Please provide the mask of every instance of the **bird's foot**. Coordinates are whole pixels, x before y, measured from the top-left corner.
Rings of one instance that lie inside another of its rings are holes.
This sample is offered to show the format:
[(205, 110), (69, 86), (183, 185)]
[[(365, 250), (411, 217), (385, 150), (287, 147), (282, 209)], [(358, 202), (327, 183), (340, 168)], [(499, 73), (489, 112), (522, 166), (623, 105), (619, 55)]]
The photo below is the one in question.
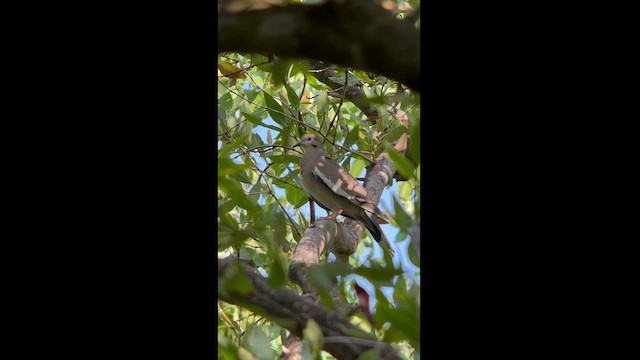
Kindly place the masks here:
[(344, 211), (342, 210), (344, 209), (340, 208), (336, 211), (336, 213), (330, 216), (320, 218), (317, 220), (336, 220), (337, 216), (341, 214)]

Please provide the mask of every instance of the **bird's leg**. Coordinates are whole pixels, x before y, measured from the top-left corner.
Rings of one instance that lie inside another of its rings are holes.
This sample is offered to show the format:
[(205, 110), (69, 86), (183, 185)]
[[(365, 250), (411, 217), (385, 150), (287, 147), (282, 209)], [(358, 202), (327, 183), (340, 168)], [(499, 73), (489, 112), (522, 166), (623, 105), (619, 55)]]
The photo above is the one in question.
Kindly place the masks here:
[(337, 216), (341, 214), (343, 211), (343, 209), (341, 208), (339, 208), (334, 215), (329, 216), (320, 218), (317, 220), (335, 220)]
[(315, 223), (315, 211), (314, 200), (310, 197), (309, 196), (310, 210), (310, 219), (311, 225), (314, 225)]

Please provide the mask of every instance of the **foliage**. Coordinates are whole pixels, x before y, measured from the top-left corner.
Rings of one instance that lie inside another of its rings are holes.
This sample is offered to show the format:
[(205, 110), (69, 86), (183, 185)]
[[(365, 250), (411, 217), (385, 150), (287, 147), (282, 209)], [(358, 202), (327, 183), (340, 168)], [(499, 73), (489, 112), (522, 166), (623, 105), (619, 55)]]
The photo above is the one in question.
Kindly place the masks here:
[[(352, 317), (351, 322), (398, 348), (402, 358), (419, 358), (419, 324), (420, 304), (419, 259), (407, 240), (409, 229), (420, 216), (420, 179), (419, 134), (420, 108), (418, 96), (389, 79), (357, 70), (331, 66), (336, 72), (333, 81), (361, 88), (379, 117), (370, 120), (356, 105), (344, 98), (343, 89), (332, 89), (314, 76), (315, 72), (307, 61), (269, 57), (259, 54), (223, 53), (218, 55), (218, 120), (218, 257), (223, 258), (231, 255), (247, 261), (260, 271), (274, 288), (287, 287), (300, 292), (300, 288), (287, 278), (289, 259), (310, 221), (308, 198), (299, 175), (300, 150), (292, 148), (303, 134), (311, 131), (322, 136), (329, 156), (357, 178), (363, 178), (371, 161), (385, 151), (406, 180), (393, 182), (384, 192), (391, 201), (380, 205), (387, 213), (391, 223), (382, 227), (386, 234), (395, 234), (395, 247), (408, 249), (398, 252), (399, 260), (381, 256), (382, 252), (367, 233), (347, 267), (331, 261), (331, 257), (322, 255), (321, 265), (311, 273), (319, 294), (327, 293), (332, 279), (339, 279), (339, 290), (348, 303), (358, 303), (350, 280), (356, 279), (371, 297), (376, 328), (372, 328), (361, 313)], [(224, 359), (279, 359), (288, 330), (249, 310), (220, 301), (218, 309), (218, 351)], [(319, 351), (323, 340), (317, 324), (310, 322), (304, 331), (305, 347), (302, 352), (313, 358), (332, 358), (328, 353)], [(218, 291), (232, 289), (249, 294), (252, 288), (238, 271), (221, 280)], [(406, 156), (394, 150), (393, 145), (407, 129), (393, 114), (396, 107), (407, 114), (409, 142)], [(316, 217), (324, 216), (324, 211), (316, 207)], [(361, 358), (376, 358), (372, 352)]]

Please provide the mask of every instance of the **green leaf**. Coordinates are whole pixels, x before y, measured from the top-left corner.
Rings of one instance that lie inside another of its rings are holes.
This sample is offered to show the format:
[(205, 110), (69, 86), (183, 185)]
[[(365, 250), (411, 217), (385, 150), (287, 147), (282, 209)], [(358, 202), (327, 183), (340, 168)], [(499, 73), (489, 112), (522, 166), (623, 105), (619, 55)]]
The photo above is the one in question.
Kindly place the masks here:
[(379, 308), (377, 309), (380, 314), (380, 317), (385, 319), (391, 323), (391, 327), (395, 327), (395, 329), (401, 332), (414, 348), (420, 348), (420, 311), (418, 310), (401, 307), (397, 307), (393, 309), (385, 308)]
[[(315, 102), (317, 118), (320, 123), (322, 123), (322, 129), (323, 133), (326, 133), (329, 123), (331, 119), (326, 119), (329, 107), (329, 102), (327, 92), (326, 90), (321, 90)], [(322, 119), (325, 119), (324, 123), (323, 123)]]
[(408, 248), (408, 256), (410, 260), (416, 267), (420, 267), (420, 258), (418, 257), (414, 242), (413, 243), (413, 239)]
[(270, 342), (270, 338), (257, 326), (250, 326), (247, 330), (244, 336), (246, 337), (243, 342), (248, 349), (256, 356), (261, 360), (272, 360), (276, 354), (275, 350), (271, 347)]
[(400, 198), (400, 200), (404, 202), (412, 200), (411, 199), (411, 195), (413, 190), (412, 187), (409, 182), (405, 181), (399, 183), (398, 188), (398, 194)]
[(257, 267), (261, 267), (265, 265), (266, 264), (268, 259), (266, 254), (262, 253), (257, 253), (251, 257), (253, 261)]
[(331, 88), (324, 84), (319, 82), (312, 74), (312, 73), (307, 72), (306, 74), (307, 80), (307, 84), (314, 88), (318, 90), (325, 90), (325, 91), (330, 89)]
[(253, 127), (254, 127), (253, 124), (247, 121), (245, 121), (240, 126), (237, 131), (237, 135), (246, 136), (248, 137), (252, 135)]
[[(262, 188), (261, 184), (260, 183), (256, 183), (249, 191), (249, 193), (257, 193), (261, 192)], [(249, 200), (256, 206), (257, 206), (257, 203), (260, 197), (260, 194), (255, 194), (251, 195), (248, 195)]]
[(220, 158), (226, 158), (231, 152), (233, 150), (238, 148), (240, 144), (242, 144), (249, 135), (242, 135), (244, 136), (237, 137), (233, 142), (228, 144), (224, 144), (220, 150), (219, 149), (218, 156)]
[(263, 55), (257, 54), (251, 54), (250, 56), (251, 60), (251, 64), (257, 64), (264, 63), (269, 61), (269, 58)]
[(268, 108), (268, 112), (274, 121), (282, 126), (286, 126), (289, 121), (283, 114), (284, 113), (283, 109), (269, 93), (263, 92), (263, 96), (266, 104)]
[(274, 288), (281, 288), (287, 282), (288, 264), (288, 260), (285, 254), (278, 249), (271, 268), (269, 274), (268, 283)]
[(361, 127), (361, 125), (357, 125), (350, 131), (343, 145), (343, 146), (348, 148), (355, 144), (356, 142), (359, 138), (359, 134)]
[[(351, 167), (351, 162), (352, 158), (353, 157), (349, 156), (347, 157), (340, 163), (341, 167), (348, 171), (349, 171)], [(337, 160), (337, 157), (336, 158)]]
[(239, 360), (238, 353), (238, 349), (234, 342), (229, 339), (218, 332), (218, 353), (219, 358), (233, 360)]
[(309, 341), (310, 345), (311, 343), (312, 350), (315, 356), (319, 355), (322, 349), (323, 343), (323, 336), (322, 331), (320, 327), (313, 319), (309, 319), (304, 330), (303, 331), (304, 339)]
[(221, 294), (232, 292), (241, 295), (247, 295), (251, 294), (253, 290), (253, 286), (249, 279), (245, 276), (244, 270), (240, 263), (236, 262), (230, 265), (223, 275), (218, 285), (218, 290)]
[(315, 127), (319, 126), (319, 122), (318, 122), (316, 117), (309, 113), (306, 114), (302, 116), (305, 123), (314, 127)]
[(246, 171), (248, 170), (244, 169), (237, 174), (233, 175), (233, 177), (237, 179), (239, 182), (251, 185), (254, 181), (253, 182), (250, 178), (250, 174)]
[(225, 92), (222, 96), (218, 98), (218, 103), (221, 108), (227, 112), (230, 112), (233, 108), (233, 99), (230, 92)]
[(238, 181), (232, 178), (228, 177), (218, 182), (218, 188), (224, 192), (232, 199), (236, 202), (238, 206), (249, 211), (255, 211), (255, 206), (249, 199), (246, 195), (241, 185)]
[(398, 303), (403, 300), (406, 300), (407, 293), (406, 282), (404, 278), (404, 276), (400, 275), (397, 279), (396, 283), (394, 287), (393, 298), (395, 303)]
[[(300, 199), (294, 205), (294, 209), (298, 209), (299, 208), (307, 203), (309, 199), (307, 194), (303, 192), (304, 195), (300, 197)], [(308, 226), (308, 224), (302, 227), (306, 229)]]
[[(286, 240), (287, 231), (286, 226), (286, 218), (282, 211), (278, 208), (274, 206), (275, 212), (274, 216), (270, 217), (271, 221), (270, 226), (273, 231), (274, 240), (278, 243)], [(284, 250), (287, 251), (289, 250)]]
[(350, 170), (349, 171), (353, 177), (357, 178), (365, 167), (365, 162), (362, 158), (358, 157), (355, 157), (354, 160), (353, 165), (352, 165)]
[(393, 197), (394, 209), (394, 213), (393, 217), (402, 231), (406, 233), (413, 224), (411, 217), (407, 214), (395, 196)]
[(375, 80), (370, 78), (366, 72), (357, 70), (359, 71), (353, 71), (354, 75), (361, 81), (365, 82), (371, 85), (375, 84)]
[(354, 271), (349, 264), (339, 261), (330, 262), (326, 263), (318, 268), (329, 278), (335, 278), (338, 276), (344, 276), (350, 274)]
[[(227, 176), (233, 175), (237, 175), (242, 176), (241, 173), (245, 173), (243, 171), (253, 166), (249, 164), (239, 163), (235, 162), (228, 158), (218, 158), (218, 174), (219, 180)], [(244, 183), (251, 183), (246, 177), (246, 172), (245, 175), (242, 179), (247, 181)]]
[(382, 139), (390, 143), (400, 138), (401, 135), (406, 132), (406, 127), (402, 125), (397, 125), (391, 129), (386, 133)]
[(403, 176), (408, 179), (414, 178), (415, 167), (406, 157), (394, 149), (390, 144), (385, 141), (382, 143), (385, 150), (388, 154), (390, 159), (394, 164), (397, 168), (397, 171)]
[(285, 86), (290, 104), (292, 104), (294, 108), (296, 108), (297, 109), (300, 103), (300, 99), (293, 89), (291, 87), (289, 84), (285, 84)]
[[(391, 344), (407, 340), (406, 339), (406, 335), (403, 332), (398, 330), (396, 326), (392, 326), (386, 330), (383, 338), (383, 342)], [(388, 316), (389, 311), (383, 311), (382, 313), (376, 312), (376, 316), (374, 316), (375, 321), (383, 321), (377, 318), (382, 318), (386, 319), (386, 316)]]
[(300, 190), (296, 188), (290, 186), (286, 188), (286, 198), (289, 203), (293, 205), (294, 205), (298, 204), (301, 200), (302, 199), (308, 198), (308, 197), (305, 193)]
[(232, 199), (228, 201), (227, 201), (222, 204), (218, 206), (218, 214), (226, 214), (234, 208), (235, 206), (236, 205), (234, 200)]
[(220, 213), (219, 212), (218, 217), (220, 220), (221, 224), (225, 225), (229, 228), (233, 230), (239, 230), (239, 227), (237, 221), (228, 213)]
[(412, 163), (416, 165), (420, 163), (420, 121), (417, 121), (412, 130), (410, 141), (408, 142), (407, 157), (411, 159)]
[(361, 354), (357, 359), (358, 360), (376, 360), (380, 359), (381, 353), (379, 349), (373, 348)]
[(279, 61), (274, 63), (271, 71), (272, 75), (272, 83), (277, 86), (286, 83), (288, 71), (294, 61), (287, 59), (280, 59)]
[[(351, 74), (348, 74), (347, 79), (347, 86), (350, 86), (355, 85), (360, 83), (360, 79), (358, 77)], [(344, 84), (345, 80), (345, 79), (344, 75), (336, 75), (338, 76), (329, 77), (329, 79), (335, 82), (340, 84)]]
[(301, 234), (297, 231), (294, 229), (292, 229), (292, 234), (296, 243), (298, 243), (301, 239)]
[(334, 303), (329, 290), (332, 284), (332, 280), (324, 271), (323, 267), (318, 266), (314, 266), (309, 269), (309, 280), (312, 286), (317, 290), (318, 294), (324, 305), (332, 310), (336, 310), (336, 304)]
[(366, 279), (379, 286), (392, 286), (391, 280), (395, 277), (402, 274), (402, 270), (391, 267), (387, 268), (372, 264), (372, 267), (359, 267), (355, 269), (354, 273), (361, 276), (365, 277)]
[(250, 122), (257, 125), (261, 126), (281, 132), (283, 130), (282, 129), (272, 125), (266, 124), (260, 120), (260, 119), (253, 115), (246, 112), (241, 112), (241, 114)]

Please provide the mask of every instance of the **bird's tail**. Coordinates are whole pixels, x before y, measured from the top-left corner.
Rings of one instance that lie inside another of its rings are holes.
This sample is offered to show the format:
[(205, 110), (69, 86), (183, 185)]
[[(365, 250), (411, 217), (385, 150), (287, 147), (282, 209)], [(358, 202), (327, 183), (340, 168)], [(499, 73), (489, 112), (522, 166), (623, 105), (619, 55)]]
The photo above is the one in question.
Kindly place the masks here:
[[(394, 252), (393, 248), (383, 232), (382, 231), (379, 224), (377, 220), (378, 216), (377, 214), (372, 213), (365, 211), (367, 217), (365, 225), (367, 229), (368, 229), (372, 236), (382, 247), (386, 247), (393, 258)], [(384, 243), (384, 246), (381, 245)]]

